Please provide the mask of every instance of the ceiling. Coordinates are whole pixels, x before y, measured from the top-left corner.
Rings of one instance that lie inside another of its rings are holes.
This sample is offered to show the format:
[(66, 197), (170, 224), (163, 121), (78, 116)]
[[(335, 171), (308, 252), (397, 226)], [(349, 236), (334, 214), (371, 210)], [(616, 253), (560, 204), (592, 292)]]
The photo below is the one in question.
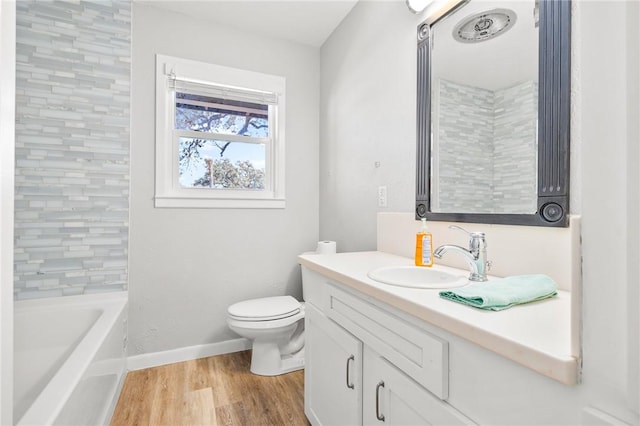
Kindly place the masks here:
[(149, 5), (192, 16), (214, 23), (218, 23), (266, 37), (282, 39), (316, 47), (320, 47), (359, 0), (232, 0), (133, 0), (137, 3)]
[[(482, 0), (484, 1), (472, 1), (433, 26), (432, 43), (433, 75), (437, 77), (442, 76), (451, 81), (491, 90), (495, 90), (512, 86), (516, 83), (538, 79), (538, 30), (534, 23), (534, 0), (505, 1)], [(499, 37), (477, 43), (461, 43), (455, 40), (452, 34), (456, 24), (465, 18), (477, 13), (505, 7), (516, 13), (516, 21), (512, 28)]]

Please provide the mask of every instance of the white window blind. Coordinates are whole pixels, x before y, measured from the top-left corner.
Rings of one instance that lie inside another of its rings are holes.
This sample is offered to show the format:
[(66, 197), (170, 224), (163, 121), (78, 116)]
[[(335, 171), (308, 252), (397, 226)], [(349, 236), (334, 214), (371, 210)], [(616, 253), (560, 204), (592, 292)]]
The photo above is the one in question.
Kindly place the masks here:
[(278, 93), (261, 91), (218, 84), (194, 81), (169, 74), (170, 86), (178, 92), (200, 95), (205, 95), (223, 99), (263, 104), (268, 105), (278, 105)]

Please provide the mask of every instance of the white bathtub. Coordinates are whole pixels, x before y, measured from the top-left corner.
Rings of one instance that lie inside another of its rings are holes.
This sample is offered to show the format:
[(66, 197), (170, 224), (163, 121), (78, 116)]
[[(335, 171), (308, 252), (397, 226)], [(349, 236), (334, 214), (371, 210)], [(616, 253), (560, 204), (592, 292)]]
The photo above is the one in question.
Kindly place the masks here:
[(126, 371), (125, 340), (127, 292), (122, 292), (18, 301), (14, 304), (14, 422), (19, 425), (95, 425), (108, 423), (119, 394)]

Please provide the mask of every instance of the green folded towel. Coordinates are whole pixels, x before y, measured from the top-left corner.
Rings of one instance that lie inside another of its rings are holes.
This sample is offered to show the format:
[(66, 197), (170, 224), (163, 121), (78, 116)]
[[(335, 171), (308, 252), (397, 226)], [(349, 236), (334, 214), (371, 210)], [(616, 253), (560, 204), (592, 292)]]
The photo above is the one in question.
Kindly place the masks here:
[(545, 275), (521, 275), (483, 282), (473, 283), (467, 286), (440, 292), (439, 297), (478, 308), (497, 311), (506, 309), (517, 304), (521, 304), (552, 297), (557, 295), (557, 284), (549, 277)]

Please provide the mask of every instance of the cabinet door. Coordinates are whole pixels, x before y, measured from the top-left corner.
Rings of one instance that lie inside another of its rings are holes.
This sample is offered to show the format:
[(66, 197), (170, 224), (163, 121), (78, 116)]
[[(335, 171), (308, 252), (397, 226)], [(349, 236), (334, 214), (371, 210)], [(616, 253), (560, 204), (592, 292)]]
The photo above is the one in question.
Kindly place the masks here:
[(365, 347), (363, 374), (364, 401), (363, 418), (365, 425), (405, 425), (409, 426), (424, 425), (470, 425), (474, 423), (448, 404), (436, 397), (386, 360)]
[(329, 319), (311, 304), (307, 302), (305, 312), (305, 414), (313, 425), (358, 425), (362, 423), (362, 342)]

